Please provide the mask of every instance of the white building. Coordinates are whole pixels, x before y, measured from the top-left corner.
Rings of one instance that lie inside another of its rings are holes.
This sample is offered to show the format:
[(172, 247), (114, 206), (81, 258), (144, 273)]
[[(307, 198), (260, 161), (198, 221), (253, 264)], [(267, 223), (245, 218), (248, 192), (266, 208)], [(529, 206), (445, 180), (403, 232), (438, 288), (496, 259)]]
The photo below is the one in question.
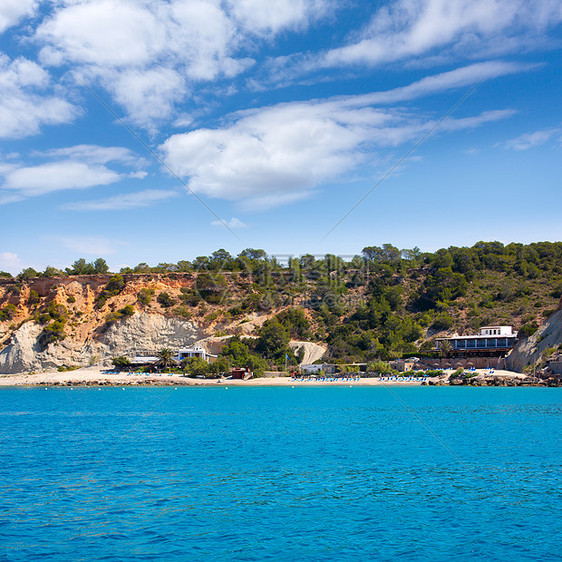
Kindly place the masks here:
[(518, 334), (513, 332), (513, 326), (488, 326), (480, 328), (480, 336), (492, 335), (503, 336), (512, 336), (512, 335), (516, 336)]
[(480, 328), (480, 334), (459, 336), (457, 335), (446, 338), (438, 338), (436, 344), (439, 350), (441, 342), (446, 341), (450, 342), (453, 350), (506, 350), (512, 348), (515, 344), (518, 332), (514, 332), (512, 326), (487, 326)]
[(326, 374), (335, 374), (335, 366), (332, 364), (304, 364), (300, 366), (302, 374), (318, 374), (321, 370)]
[(194, 347), (183, 348), (179, 350), (175, 358), (179, 363), (183, 360), (197, 357), (202, 359), (208, 362), (212, 362), (217, 359), (217, 355), (209, 354), (202, 346), (192, 346)]
[[(198, 357), (208, 362), (213, 362), (217, 359), (217, 355), (210, 354), (202, 346), (192, 346), (194, 347), (181, 348), (173, 358), (178, 363), (185, 359)], [(157, 363), (159, 359), (157, 356), (136, 356), (130, 361), (134, 365), (144, 365)]]
[(131, 364), (135, 366), (143, 365), (152, 364), (156, 363), (158, 361), (158, 357), (154, 356), (136, 356), (131, 359)]

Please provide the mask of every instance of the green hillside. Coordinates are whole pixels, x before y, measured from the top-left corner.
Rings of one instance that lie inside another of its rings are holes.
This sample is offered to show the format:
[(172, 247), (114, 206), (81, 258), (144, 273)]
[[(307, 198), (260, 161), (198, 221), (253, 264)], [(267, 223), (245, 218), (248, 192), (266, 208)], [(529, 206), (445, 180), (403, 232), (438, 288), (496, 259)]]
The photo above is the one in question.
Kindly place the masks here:
[[(50, 267), (41, 273), (27, 268), (16, 279), (3, 272), (4, 297), (0, 305), (0, 322), (7, 322), (26, 305), (27, 320), (42, 322), (53, 306), (48, 297), (36, 298), (28, 286), (26, 303), (12, 300), (27, 282), (50, 279), (55, 285), (59, 279), (80, 276), (81, 281), (106, 275), (109, 280), (102, 286), (100, 281), (92, 311), (98, 310), (108, 324), (142, 310), (189, 319), (206, 325), (221, 335), (237, 334), (241, 325), (257, 317), (267, 316), (265, 323), (253, 332), (260, 337), (253, 350), (272, 362), (284, 360), (288, 338), (328, 343), (328, 360), (351, 362), (395, 358), (421, 353), (432, 348), (435, 336), (453, 332), (470, 333), (484, 324), (510, 324), (529, 335), (558, 307), (562, 293), (562, 243), (504, 244), (497, 242), (480, 242), (469, 248), (452, 247), (425, 254), (417, 249), (401, 250), (389, 244), (364, 248), (362, 254), (346, 260), (334, 255), (316, 256), (308, 254), (282, 262), (261, 250), (247, 249), (235, 257), (223, 250), (189, 261), (151, 266), (144, 264), (124, 269), (110, 279), (105, 262), (99, 259), (92, 263), (80, 259), (63, 272)], [(69, 308), (64, 317), (54, 319), (61, 324), (58, 339), (65, 338), (69, 330), (64, 326), (77, 324)], [(119, 301), (119, 297), (133, 292), (133, 299)], [(85, 314), (74, 307), (76, 315)]]

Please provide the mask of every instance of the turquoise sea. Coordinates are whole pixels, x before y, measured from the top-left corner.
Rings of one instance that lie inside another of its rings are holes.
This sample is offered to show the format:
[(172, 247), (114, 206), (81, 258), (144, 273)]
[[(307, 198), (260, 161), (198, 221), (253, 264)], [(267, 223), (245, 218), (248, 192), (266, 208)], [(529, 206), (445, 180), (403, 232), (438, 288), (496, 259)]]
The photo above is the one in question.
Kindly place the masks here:
[(562, 453), (562, 390), (538, 388), (469, 388), (447, 387), (386, 388), (333, 387), (301, 388), (210, 388), (0, 389), (0, 560), (416, 560), (548, 561), (562, 559)]

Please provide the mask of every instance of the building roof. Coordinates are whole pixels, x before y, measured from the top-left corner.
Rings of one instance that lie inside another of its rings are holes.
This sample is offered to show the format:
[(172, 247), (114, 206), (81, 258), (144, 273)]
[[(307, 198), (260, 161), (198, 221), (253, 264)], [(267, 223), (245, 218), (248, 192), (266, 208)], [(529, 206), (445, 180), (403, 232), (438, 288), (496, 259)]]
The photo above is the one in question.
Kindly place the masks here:
[[(489, 326), (483, 326), (478, 329), (480, 333), (476, 334), (460, 335), (456, 334), (452, 336), (437, 338), (437, 341), (450, 340), (479, 339), (493, 339), (495, 338), (500, 339), (513, 337), (517, 337), (517, 331), (513, 331), (513, 326), (501, 325), (491, 325)], [(500, 334), (490, 334), (482, 333), (486, 330), (499, 330)]]
[(499, 339), (512, 338), (517, 336), (517, 332), (510, 334), (485, 335), (478, 334), (470, 335), (465, 335), (461, 336), (457, 335), (453, 336), (438, 338), (435, 339), (442, 341), (443, 340), (453, 340), (476, 339)]
[(155, 356), (136, 356), (131, 359), (131, 363), (136, 364), (152, 363), (157, 362), (159, 358)]

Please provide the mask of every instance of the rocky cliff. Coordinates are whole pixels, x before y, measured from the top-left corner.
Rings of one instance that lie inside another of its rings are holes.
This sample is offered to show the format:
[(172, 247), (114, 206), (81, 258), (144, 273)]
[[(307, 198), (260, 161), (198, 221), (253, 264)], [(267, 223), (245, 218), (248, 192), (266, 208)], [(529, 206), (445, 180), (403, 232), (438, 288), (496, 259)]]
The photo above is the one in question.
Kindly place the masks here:
[(44, 346), (40, 344), (41, 326), (33, 322), (27, 322), (14, 332), (5, 348), (0, 353), (0, 373), (4, 374), (47, 369), (55, 369), (61, 366), (85, 366), (98, 363), (107, 364), (111, 358), (122, 355), (131, 356), (137, 354), (153, 353), (164, 347), (175, 349), (191, 344), (200, 338), (202, 334), (196, 322), (184, 321), (174, 318), (167, 318), (161, 315), (139, 312), (128, 318), (120, 320), (101, 333), (93, 333), (85, 339), (72, 337)]
[(523, 371), (524, 368), (537, 362), (544, 356), (545, 352), (554, 348), (562, 348), (562, 300), (561, 298), (559, 309), (546, 320), (533, 335), (520, 340), (507, 358), (506, 363), (508, 369), (519, 372)]
[[(293, 330), (294, 337), (330, 343), (327, 357), (352, 362), (371, 361), (380, 350), (394, 353), (411, 352), (432, 344), (431, 338), (451, 332), (470, 333), (483, 324), (512, 324), (516, 327), (542, 325), (538, 332), (518, 345), (508, 360), (509, 368), (517, 370), (537, 360), (546, 349), (560, 344), (560, 313), (553, 314), (561, 295), (556, 277), (525, 278), (515, 287), (514, 274), (487, 270), (468, 285), (466, 295), (452, 300), (444, 312), (441, 301), (436, 309), (427, 309), (434, 280), (428, 267), (394, 271), (387, 264), (372, 272), (346, 268), (323, 275), (321, 271), (273, 270), (264, 266), (262, 273), (242, 271), (216, 273), (212, 271), (83, 275), (29, 278), (0, 278), (0, 374), (69, 366), (84, 366), (100, 362), (108, 364), (116, 355), (153, 354), (164, 347), (175, 349), (203, 340), (212, 354), (226, 337), (234, 335), (252, 336), (268, 318), (292, 307), (302, 307), (309, 325), (302, 330)], [(313, 362), (323, 356), (327, 345), (307, 342), (291, 342), (305, 362)]]
[[(113, 357), (152, 354), (166, 346), (174, 350), (202, 341), (210, 353), (218, 353), (225, 338), (235, 334), (250, 335), (278, 310), (247, 310), (235, 317), (224, 309), (239, 297), (245, 286), (244, 280), (228, 277), (225, 285), (218, 283), (219, 294), (212, 294), (211, 303), (199, 298), (194, 300), (196, 276), (188, 275), (151, 275), (122, 276), (100, 275), (31, 279), (16, 283), (12, 280), (0, 280), (0, 374), (56, 369), (62, 366), (85, 366), (98, 363), (108, 365)], [(307, 361), (311, 362), (322, 356), (326, 347), (306, 342), (291, 342), (294, 349), (302, 348)], [(222, 337), (214, 337), (218, 332)]]

